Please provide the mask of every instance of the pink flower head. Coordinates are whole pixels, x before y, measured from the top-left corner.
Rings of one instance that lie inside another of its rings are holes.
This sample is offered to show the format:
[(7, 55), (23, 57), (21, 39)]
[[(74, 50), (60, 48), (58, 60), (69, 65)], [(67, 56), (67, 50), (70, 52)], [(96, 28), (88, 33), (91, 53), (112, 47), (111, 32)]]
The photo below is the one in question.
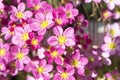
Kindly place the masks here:
[(30, 32), (29, 35), (29, 40), (27, 40), (28, 45), (29, 45), (33, 48), (31, 49), (35, 49), (40, 48), (40, 44), (39, 44), (43, 38), (43, 36), (38, 35), (40, 36), (35, 36), (33, 32)]
[(108, 24), (106, 27), (107, 35), (113, 37), (119, 37), (120, 35), (120, 27), (118, 23), (113, 23), (115, 24)]
[(72, 67), (67, 67), (65, 71), (61, 66), (57, 66), (57, 70), (58, 72), (54, 75), (53, 80), (75, 80), (74, 76), (73, 75), (75, 71), (74, 70)]
[(15, 65), (18, 70), (23, 70), (24, 68), (24, 64), (28, 64), (30, 62), (30, 58), (26, 55), (28, 55), (29, 49), (25, 48), (19, 48), (18, 46), (14, 46), (10, 49), (12, 49), (11, 52), (12, 52), (11, 55), (14, 56), (10, 58), (13, 60), (15, 60)]
[(9, 52), (8, 53), (9, 49), (9, 44), (5, 43), (4, 45), (1, 41), (0, 43), (0, 60), (4, 60), (3, 59), (7, 61), (8, 61), (7, 58), (8, 57), (6, 57)]
[(114, 9), (116, 5), (120, 5), (119, 0), (103, 0), (107, 5), (108, 9), (113, 10)]
[(41, 8), (45, 8), (43, 7), (48, 3), (46, 1), (40, 2), (40, 0), (26, 0), (27, 6), (29, 8), (33, 8), (33, 10), (37, 11), (41, 9)]
[(112, 12), (108, 10), (104, 10), (102, 13), (103, 19), (105, 20), (109, 19), (113, 16)]
[(49, 64), (48, 65), (45, 59), (43, 59), (38, 62), (40, 63), (35, 63), (33, 68), (32, 71), (33, 74), (35, 78), (38, 78), (36, 79), (40, 78), (44, 80), (49, 80), (50, 78), (49, 72), (51, 72), (53, 68), (53, 66)]
[(51, 46), (50, 50), (46, 51), (45, 54), (47, 57), (48, 55), (48, 63), (53, 63), (51, 62), (55, 61), (55, 63), (59, 65), (62, 64), (62, 59), (61, 55), (64, 53), (64, 49), (52, 47)]
[(25, 4), (23, 3), (19, 3), (17, 8), (13, 6), (12, 7), (12, 16), (11, 14), (10, 19), (13, 21), (17, 21), (23, 19), (27, 20), (25, 19), (32, 17), (32, 15), (33, 15), (31, 11), (25, 11)]
[(52, 13), (50, 12), (46, 14), (46, 15), (42, 13), (37, 13), (36, 12), (34, 21), (31, 25), (31, 29), (34, 31), (38, 31), (38, 35), (44, 35), (46, 33), (46, 29), (48, 29), (54, 25), (52, 24), (54, 24), (52, 20), (53, 18)]
[(53, 12), (54, 22), (55, 20), (56, 25), (66, 25), (64, 24), (68, 23), (68, 19), (67, 21), (65, 14), (66, 15), (64, 11), (62, 10), (64, 9), (59, 8), (58, 9), (54, 9)]
[(112, 38), (108, 36), (105, 36), (104, 39), (105, 44), (102, 45), (101, 48), (103, 51), (106, 51), (110, 53), (111, 54), (115, 54), (117, 50), (118, 52), (120, 48), (119, 43), (120, 43), (119, 40), (120, 39), (112, 40)]
[(23, 47), (26, 43), (26, 42), (29, 38), (29, 32), (31, 32), (31, 30), (28, 24), (23, 27), (25, 28), (20, 27), (16, 27), (15, 30), (15, 34), (12, 38), (12, 43), (20, 46), (21, 47)]
[(74, 35), (74, 29), (70, 27), (68, 27), (63, 33), (63, 29), (59, 26), (55, 27), (54, 26), (53, 33), (57, 36), (53, 36), (49, 37), (47, 41), (49, 45), (56, 46), (60, 47), (65, 48), (65, 46), (74, 46), (75, 44), (74, 37), (73, 39)]
[(7, 40), (12, 36), (14, 35), (14, 30), (16, 26), (16, 24), (15, 23), (11, 23), (7, 26), (9, 27), (2, 27), (1, 32), (2, 30), (2, 34), (5, 35), (4, 38), (6, 40)]
[(65, 6), (65, 10), (66, 16), (68, 19), (73, 19), (74, 21), (74, 17), (78, 15), (78, 13), (79, 13), (77, 9), (74, 9), (72, 4), (71, 3), (67, 3)]
[(85, 72), (85, 66), (88, 62), (88, 59), (85, 57), (81, 57), (80, 54), (79, 50), (76, 50), (75, 54), (73, 54), (71, 62), (72, 66), (76, 68), (78, 72), (79, 75), (86, 75), (84, 74)]

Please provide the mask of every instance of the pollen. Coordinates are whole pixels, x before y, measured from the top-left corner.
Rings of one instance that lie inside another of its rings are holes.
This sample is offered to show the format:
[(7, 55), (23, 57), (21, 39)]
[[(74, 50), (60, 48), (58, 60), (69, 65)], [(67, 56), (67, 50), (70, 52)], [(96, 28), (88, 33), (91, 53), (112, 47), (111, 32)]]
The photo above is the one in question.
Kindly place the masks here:
[(77, 67), (79, 65), (79, 61), (75, 59), (75, 60), (72, 61), (72, 65), (75, 67)]
[(58, 53), (57, 51), (53, 51), (51, 54), (51, 55), (53, 58), (57, 57)]
[(54, 20), (56, 21), (56, 23), (60, 25), (61, 23), (62, 25), (62, 21), (63, 20), (59, 19)]
[(114, 36), (116, 32), (116, 30), (111, 29), (110, 32), (111, 35)]
[(59, 44), (63, 45), (66, 41), (66, 37), (64, 36), (59, 36), (58, 40)]
[(115, 49), (116, 48), (116, 44), (112, 42), (108, 44), (109, 49)]
[(38, 45), (38, 40), (34, 38), (33, 38), (31, 42), (31, 44), (35, 46)]
[(22, 36), (22, 40), (26, 41), (27, 40), (29, 39), (28, 33), (24, 33)]
[(62, 79), (67, 79), (68, 77), (68, 73), (64, 72), (61, 74)]
[(22, 12), (18, 12), (17, 14), (17, 18), (19, 18), (19, 19), (23, 18), (24, 14)]
[(66, 12), (67, 18), (70, 18), (71, 16), (71, 12), (69, 11)]
[(39, 10), (40, 9), (40, 5), (36, 5), (34, 8), (34, 10)]
[(49, 24), (48, 21), (44, 21), (41, 23), (41, 26), (44, 30), (48, 25)]
[(5, 49), (4, 48), (0, 48), (0, 56), (4, 56), (5, 54)]
[(39, 73), (43, 73), (44, 72), (44, 68), (42, 67), (38, 67), (37, 70)]
[(19, 60), (23, 59), (24, 55), (23, 53), (19, 52), (17, 55), (17, 57)]

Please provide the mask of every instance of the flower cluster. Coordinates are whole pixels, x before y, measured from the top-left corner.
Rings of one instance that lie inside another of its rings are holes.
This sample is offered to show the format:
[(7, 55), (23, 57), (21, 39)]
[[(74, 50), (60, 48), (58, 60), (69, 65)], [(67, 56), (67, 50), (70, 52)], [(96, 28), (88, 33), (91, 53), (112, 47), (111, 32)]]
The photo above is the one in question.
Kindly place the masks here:
[(102, 21), (109, 22), (114, 18), (116, 20), (120, 19), (120, 4), (119, 0), (82, 0), (71, 1), (65, 3), (65, 0), (61, 0), (61, 3), (57, 6), (50, 4), (49, 0), (48, 1), (36, 0), (14, 0), (10, 1), (4, 0), (0, 0), (0, 76), (1, 80), (11, 80), (17, 77), (19, 77), (23, 80), (80, 80), (99, 80), (101, 75), (106, 79), (115, 80), (120, 80), (120, 74), (118, 71), (119, 67), (113, 65), (114, 69), (110, 70), (113, 72), (105, 71), (106, 67), (111, 66), (112, 64), (111, 56), (114, 57), (114, 55), (119, 55), (120, 50), (120, 27), (119, 23), (110, 23), (106, 25), (106, 30), (104, 38), (104, 43), (96, 47), (94, 45), (94, 40), (92, 39), (88, 30), (90, 28), (89, 24), (91, 22), (87, 20), (86, 16), (89, 14), (83, 14), (80, 10), (75, 7), (76, 2), (83, 4), (88, 4), (92, 2), (98, 9), (101, 3), (106, 4), (106, 9), (101, 10), (102, 13), (100, 13)]

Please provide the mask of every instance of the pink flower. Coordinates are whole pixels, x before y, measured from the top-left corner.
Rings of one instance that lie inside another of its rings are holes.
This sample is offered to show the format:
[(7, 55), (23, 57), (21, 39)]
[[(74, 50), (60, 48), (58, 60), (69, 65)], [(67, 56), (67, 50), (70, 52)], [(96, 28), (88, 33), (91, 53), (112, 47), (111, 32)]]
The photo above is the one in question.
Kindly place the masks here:
[(47, 13), (46, 15), (42, 13), (36, 13), (35, 15), (35, 19), (34, 19), (32, 24), (31, 25), (31, 29), (34, 31), (38, 31), (38, 35), (44, 35), (46, 33), (46, 29), (48, 29), (53, 26), (54, 22), (51, 20), (53, 19), (52, 14), (51, 12)]
[(54, 9), (53, 12), (54, 22), (55, 20), (56, 25), (64, 25), (69, 22), (68, 21), (66, 18), (66, 15), (64, 11), (62, 10), (64, 9), (59, 8), (58, 9)]
[(120, 48), (119, 42), (120, 44), (119, 39), (112, 40), (112, 38), (108, 36), (105, 36), (104, 39), (105, 44), (102, 45), (101, 48), (103, 51), (106, 51), (110, 53), (111, 54), (115, 54), (117, 50), (118, 52)]
[(25, 28), (20, 27), (16, 27), (15, 30), (15, 34), (12, 38), (12, 43), (17, 45), (21, 47), (23, 47), (26, 43), (26, 42), (29, 38), (29, 32), (31, 32), (31, 30), (28, 24), (27, 24), (23, 27)]
[(10, 17), (11, 20), (13, 21), (17, 21), (23, 19), (27, 20), (25, 19), (32, 17), (32, 15), (33, 15), (31, 11), (25, 11), (25, 4), (23, 3), (19, 3), (17, 8), (13, 6), (12, 7), (12, 11), (13, 9), (12, 14)]
[(0, 43), (0, 60), (4, 60), (8, 61), (6, 56), (9, 54), (9, 44), (5, 43), (4, 45), (1, 41)]
[(61, 66), (57, 66), (57, 70), (58, 72), (54, 75), (53, 80), (75, 80), (75, 78), (73, 76), (74, 72), (75, 72), (73, 68), (71, 67), (67, 67), (65, 71)]
[(35, 49), (40, 48), (40, 44), (39, 44), (43, 38), (43, 36), (38, 35), (40, 36), (35, 36), (33, 32), (30, 32), (29, 35), (29, 40), (27, 40), (28, 45), (29, 45), (33, 48), (31, 49)]
[(115, 7), (115, 5), (120, 5), (119, 0), (103, 0), (107, 5), (108, 9), (113, 10)]
[(26, 55), (28, 55), (29, 49), (25, 48), (19, 48), (18, 46), (14, 46), (10, 49), (13, 49), (11, 51), (11, 55), (12, 55), (14, 56), (10, 58), (13, 60), (15, 60), (15, 65), (18, 70), (23, 70), (24, 68), (24, 64), (28, 64), (30, 62), (30, 58)]
[(49, 72), (51, 72), (53, 68), (53, 66), (49, 64), (48, 65), (45, 59), (40, 60), (38, 63), (36, 63), (33, 65), (34, 66), (32, 70), (32, 75), (33, 73), (34, 77), (38, 79), (39, 78), (43, 79), (44, 80), (49, 80), (50, 78)]
[(57, 36), (53, 36), (49, 37), (47, 41), (49, 45), (56, 46), (60, 47), (65, 48), (65, 46), (74, 46), (75, 44), (75, 42), (73, 38), (74, 36), (74, 29), (70, 27), (68, 27), (63, 33), (63, 29), (59, 26), (58, 26), (54, 28), (53, 31), (53, 33)]
[(40, 0), (26, 0), (27, 6), (29, 8), (33, 8), (33, 10), (37, 11), (41, 9), (42, 8), (44, 8), (47, 3), (46, 1), (40, 2)]
[(68, 19), (73, 19), (74, 21), (74, 17), (78, 15), (79, 11), (76, 9), (74, 9), (72, 4), (71, 3), (67, 3), (65, 6), (65, 10), (66, 16)]
[(85, 57), (81, 57), (80, 54), (79, 50), (76, 50), (75, 54), (73, 54), (71, 61), (71, 65), (76, 68), (79, 75), (85, 75), (85, 66), (88, 62), (88, 59)]
[(61, 56), (64, 52), (64, 50), (60, 48), (51, 47), (50, 50), (46, 51), (45, 54), (47, 57), (48, 55), (48, 63), (52, 63), (54, 60), (56, 64), (61, 65), (62, 63), (62, 57)]
[(120, 36), (120, 27), (118, 23), (115, 23), (110, 25), (109, 23), (106, 27), (107, 35), (113, 37), (113, 38), (118, 37)]

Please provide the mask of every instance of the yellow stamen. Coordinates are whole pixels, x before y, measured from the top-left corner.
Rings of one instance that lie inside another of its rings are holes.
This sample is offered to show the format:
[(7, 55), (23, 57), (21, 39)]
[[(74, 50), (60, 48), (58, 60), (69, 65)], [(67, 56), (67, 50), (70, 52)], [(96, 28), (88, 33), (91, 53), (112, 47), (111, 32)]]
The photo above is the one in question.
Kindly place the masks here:
[(16, 16), (18, 16), (16, 17), (20, 19), (23, 18), (24, 14), (22, 12), (18, 12)]
[(6, 52), (4, 48), (0, 48), (0, 56), (4, 56)]
[(66, 37), (64, 36), (59, 36), (58, 40), (59, 44), (64, 44), (66, 41)]
[(116, 48), (116, 44), (112, 42), (108, 44), (109, 49), (115, 49)]
[(22, 40), (26, 41), (27, 40), (29, 39), (28, 33), (24, 33), (22, 36)]
[(111, 29), (110, 32), (111, 35), (114, 36), (116, 32), (116, 30)]
[(17, 55), (17, 57), (19, 60), (23, 59), (24, 55), (23, 53), (19, 52)]
[(61, 74), (62, 79), (67, 79), (68, 77), (68, 73), (64, 72)]
[(35, 46), (38, 45), (38, 40), (33, 38), (31, 42), (31, 44)]
[(53, 58), (57, 57), (58, 53), (57, 51), (53, 51), (51, 54), (51, 55)]
[(71, 16), (71, 12), (69, 11), (66, 12), (67, 18), (70, 18)]
[(58, 25), (62, 24), (62, 20), (60, 19), (58, 19), (54, 20), (58, 23), (56, 24), (60, 24)]
[(75, 59), (75, 60), (72, 61), (72, 65), (75, 67), (77, 67), (79, 65), (79, 61)]
[(40, 24), (43, 29), (44, 29), (49, 25), (48, 21), (44, 21)]
[(38, 67), (37, 69), (39, 73), (43, 73), (44, 72), (44, 68), (42, 67)]
[(39, 10), (40, 9), (40, 5), (36, 5), (34, 8), (34, 10)]

